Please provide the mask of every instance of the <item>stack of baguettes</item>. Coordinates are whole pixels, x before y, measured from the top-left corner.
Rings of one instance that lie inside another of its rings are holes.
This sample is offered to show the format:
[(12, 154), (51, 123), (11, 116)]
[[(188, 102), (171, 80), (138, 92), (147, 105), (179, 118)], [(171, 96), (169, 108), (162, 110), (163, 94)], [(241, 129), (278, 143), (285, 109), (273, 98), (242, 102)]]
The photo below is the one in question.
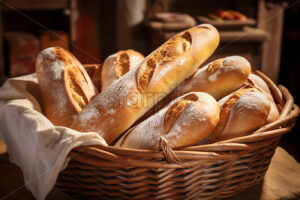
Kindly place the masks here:
[(124, 147), (156, 150), (160, 148), (159, 142), (163, 136), (172, 148), (176, 148), (211, 143), (242, 136), (249, 134), (258, 128), (277, 119), (279, 115), (278, 111), (268, 87), (261, 78), (251, 73), (251, 66), (245, 58), (238, 56), (234, 56), (218, 59), (204, 66), (200, 65), (215, 51), (219, 43), (219, 33), (214, 27), (208, 24), (203, 24), (182, 32), (176, 35), (146, 57), (133, 50), (120, 51), (108, 57), (103, 64), (83, 65), (69, 52), (61, 48), (54, 47), (43, 50), (39, 55), (36, 62), (36, 70), (45, 116), (56, 126), (66, 126), (84, 132), (91, 131), (96, 132), (104, 138), (108, 144)]

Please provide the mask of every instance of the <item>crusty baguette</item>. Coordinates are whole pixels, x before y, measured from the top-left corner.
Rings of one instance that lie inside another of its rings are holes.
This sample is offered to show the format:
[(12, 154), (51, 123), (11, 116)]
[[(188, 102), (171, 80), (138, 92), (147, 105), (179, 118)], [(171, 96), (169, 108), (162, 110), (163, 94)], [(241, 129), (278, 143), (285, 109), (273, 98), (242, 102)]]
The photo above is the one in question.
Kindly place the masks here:
[(74, 115), (80, 112), (97, 93), (97, 89), (93, 85), (91, 80), (84, 68), (76, 58), (68, 51), (58, 47), (52, 47), (41, 51), (36, 60), (36, 72), (41, 95), (42, 97), (44, 111), (46, 116), (54, 125), (61, 126), (70, 126)]
[(270, 106), (271, 106), (269, 114), (267, 121), (267, 123), (270, 123), (277, 120), (279, 117), (279, 112), (277, 107), (275, 103), (272, 95), (267, 85), (264, 81), (264, 80), (260, 78), (260, 77), (256, 75), (251, 73), (248, 78), (249, 84), (252, 84), (259, 89), (269, 98), (270, 102)]
[(219, 32), (212, 26), (207, 24), (203, 24), (180, 33), (176, 35), (157, 49), (147, 56), (141, 64), (131, 70), (122, 77), (113, 83), (91, 101), (86, 107), (75, 119), (71, 127), (80, 131), (93, 131), (98, 133), (110, 144), (123, 132), (127, 129), (139, 118), (165, 96), (169, 93), (185, 79), (191, 75), (201, 63), (205, 61), (214, 51), (219, 43)]
[(245, 84), (243, 87), (231, 94), (226, 96), (217, 102), (220, 107), (220, 119), (219, 123), (214, 131), (210, 135), (210, 142), (216, 142), (237, 137), (248, 135), (252, 131), (266, 124), (270, 109), (270, 102), (268, 98), (258, 89), (251, 85)]
[(193, 145), (199, 142), (203, 139), (207, 137), (216, 126), (219, 120), (220, 109), (215, 99), (210, 94), (199, 92), (189, 93), (178, 98), (161, 110), (144, 121), (130, 129), (116, 144), (115, 146), (125, 147), (129, 148), (146, 149), (158, 150), (160, 137), (165, 137), (171, 148), (176, 148)]
[(234, 91), (240, 87), (246, 82), (249, 75), (251, 71), (251, 66), (249, 62), (244, 58), (240, 56), (231, 56), (229, 57), (222, 58), (214, 61), (201, 68), (197, 69), (195, 73), (190, 77), (184, 81), (177, 87), (168, 95), (164, 98), (145, 114), (142, 118), (137, 121), (140, 122), (146, 119), (161, 109), (173, 100), (182, 95), (191, 92), (206, 92), (213, 96), (217, 100), (229, 94)]
[(201, 68), (196, 71), (195, 74), (178, 86), (174, 92), (174, 94), (179, 95), (194, 91), (206, 92), (210, 94), (217, 100), (218, 100), (239, 88), (245, 83), (251, 71), (251, 66), (249, 62), (244, 58), (240, 56), (231, 56), (216, 60)]
[(100, 93), (101, 90), (101, 77), (102, 65), (100, 64), (84, 64), (83, 66), (87, 72), (96, 88), (97, 88)]
[(131, 69), (136, 66), (144, 60), (144, 56), (138, 52), (131, 49), (126, 50), (120, 51), (106, 58), (103, 64), (102, 75), (101, 82), (102, 80), (102, 91), (107, 87), (113, 82), (121, 77)]

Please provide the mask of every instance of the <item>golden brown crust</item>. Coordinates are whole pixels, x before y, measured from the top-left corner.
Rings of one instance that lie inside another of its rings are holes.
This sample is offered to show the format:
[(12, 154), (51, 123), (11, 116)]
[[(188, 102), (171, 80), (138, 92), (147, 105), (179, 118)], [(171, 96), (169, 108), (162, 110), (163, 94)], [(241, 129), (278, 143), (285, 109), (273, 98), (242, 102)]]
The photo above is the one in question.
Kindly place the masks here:
[[(80, 131), (93, 131), (99, 133), (110, 145), (120, 134), (126, 130), (147, 111), (160, 100), (174, 89), (179, 84), (193, 73), (198, 66), (214, 52), (219, 42), (219, 35), (216, 29), (212, 25), (205, 24), (187, 30), (172, 38), (166, 43), (171, 44), (176, 43), (178, 36), (190, 35), (192, 39), (191, 46), (179, 44), (180, 52), (185, 51), (184, 56), (172, 57), (174, 54), (173, 50), (177, 48), (173, 46), (170, 50), (165, 46), (156, 50), (144, 59), (141, 64), (135, 67), (100, 93), (87, 106), (75, 119), (71, 127)], [(156, 62), (157, 60), (164, 61), (156, 52), (160, 52), (168, 58), (168, 62)], [(151, 62), (155, 60), (153, 69)], [(183, 55), (176, 53), (176, 55)]]
[(84, 64), (83, 66), (87, 72), (96, 88), (97, 88), (100, 93), (101, 90), (101, 77), (102, 65), (100, 64)]
[(77, 111), (79, 113), (87, 104), (89, 100), (85, 94), (86, 88), (80, 83), (84, 82), (83, 77), (76, 74), (81, 73), (75, 68), (76, 69), (67, 66), (65, 70), (64, 71), (64, 75), (65, 87), (67, 91), (68, 96), (72, 104)]
[(125, 53), (121, 53), (117, 58), (115, 62), (115, 68), (116, 74), (118, 78), (122, 77), (123, 75), (129, 71), (130, 67), (130, 59), (128, 55), (128, 54)]

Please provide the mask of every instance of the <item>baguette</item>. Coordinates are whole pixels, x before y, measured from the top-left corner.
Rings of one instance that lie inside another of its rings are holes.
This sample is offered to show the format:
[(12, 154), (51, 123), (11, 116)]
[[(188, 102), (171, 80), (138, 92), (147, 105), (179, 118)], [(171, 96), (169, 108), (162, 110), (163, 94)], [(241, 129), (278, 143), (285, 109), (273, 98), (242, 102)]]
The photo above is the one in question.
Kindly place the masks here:
[(94, 85), (100, 93), (101, 89), (101, 77), (102, 65), (100, 64), (84, 64), (83, 66), (87, 72), (91, 79)]
[(214, 131), (210, 134), (210, 138), (209, 140), (211, 143), (229, 139), (244, 136), (250, 134), (254, 130), (266, 124), (270, 109), (270, 102), (268, 98), (258, 89), (251, 85), (245, 84), (243, 87), (231, 94), (219, 100), (218, 104), (220, 107), (220, 119), (219, 123)]
[(169, 93), (185, 79), (191, 75), (201, 63), (205, 61), (214, 51), (219, 43), (219, 32), (212, 26), (207, 24), (203, 24), (180, 33), (176, 35), (153, 52), (148, 56), (136, 67), (135, 67), (119, 79), (106, 88), (103, 92), (96, 96), (86, 107), (83, 111), (76, 116), (71, 127), (79, 131), (93, 131), (98, 133), (110, 144), (123, 132), (129, 128), (133, 123), (165, 96)]
[(70, 126), (73, 120), (73, 116), (80, 112), (98, 92), (84, 68), (76, 58), (68, 51), (58, 47), (50, 47), (40, 52), (36, 61), (36, 72), (44, 109), (45, 115), (55, 126)]
[(102, 72), (102, 79), (101, 77), (102, 85), (102, 91), (107, 87), (113, 82), (121, 77), (131, 69), (136, 66), (143, 61), (144, 57), (143, 55), (138, 52), (137, 52), (133, 50), (130, 49), (126, 50), (120, 51), (108, 57), (104, 62)]
[(215, 128), (219, 120), (220, 109), (215, 99), (210, 94), (199, 92), (194, 93), (190, 93), (178, 98), (167, 106), (141, 123), (132, 128), (117, 142), (115, 146), (130, 148), (145, 149), (158, 150), (160, 137), (165, 137), (171, 148), (178, 148), (193, 145), (199, 142), (203, 139), (207, 137), (210, 132)]
[(177, 87), (168, 95), (158, 103), (142, 117), (139, 121), (140, 122), (144, 120), (155, 113), (160, 110), (170, 102), (178, 97), (190, 92), (205, 92), (210, 94), (217, 100), (231, 93), (240, 87), (246, 82), (249, 75), (251, 71), (251, 66), (249, 62), (244, 58), (239, 56), (232, 56), (224, 58), (218, 59), (212, 62), (201, 68), (197, 69), (195, 73), (190, 77), (184, 81)]
[(221, 58), (197, 70), (194, 75), (179, 85), (174, 92), (174, 94), (179, 95), (194, 91), (206, 92), (210, 94), (217, 100), (231, 93), (243, 85), (246, 81), (251, 71), (251, 66), (249, 62), (244, 58), (240, 56), (231, 56), (229, 57)]

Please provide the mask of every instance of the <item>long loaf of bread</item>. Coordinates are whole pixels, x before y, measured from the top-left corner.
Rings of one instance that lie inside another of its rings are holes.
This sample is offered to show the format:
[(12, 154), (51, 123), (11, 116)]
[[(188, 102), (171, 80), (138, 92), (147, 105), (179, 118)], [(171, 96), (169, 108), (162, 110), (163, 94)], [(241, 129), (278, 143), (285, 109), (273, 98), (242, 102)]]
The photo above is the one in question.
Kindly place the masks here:
[(68, 51), (58, 47), (52, 47), (41, 51), (36, 60), (36, 72), (44, 109), (45, 115), (54, 125), (61, 126), (70, 126), (73, 120), (73, 116), (79, 113), (90, 101), (98, 92), (84, 68), (78, 60)]
[(244, 58), (240, 56), (231, 56), (216, 60), (203, 67), (198, 69), (191, 77), (186, 80), (175, 89), (171, 94), (178, 95), (180, 96), (186, 93), (194, 91), (206, 92), (213, 96), (217, 100), (218, 100), (239, 88), (245, 83), (251, 71), (251, 66), (249, 62)]
[(93, 131), (98, 133), (110, 144), (123, 132), (128, 129), (131, 125), (184, 80), (193, 74), (198, 66), (208, 58), (212, 54), (219, 44), (219, 33), (214, 27), (208, 24), (203, 24), (182, 32), (176, 35), (146, 57), (143, 62), (106, 88), (103, 92), (96, 96), (86, 107), (83, 111), (76, 116), (71, 127), (80, 131)]
[(248, 135), (252, 131), (262, 126), (267, 123), (267, 119), (269, 115), (270, 109), (270, 102), (268, 98), (258, 89), (254, 86), (246, 84), (238, 90), (226, 96), (217, 102), (220, 107), (220, 119), (219, 123), (214, 131), (210, 135), (209, 142), (216, 142), (229, 139), (243, 136)]
[(199, 92), (189, 93), (178, 98), (167, 106), (144, 121), (130, 129), (116, 144), (116, 146), (131, 148), (146, 149), (158, 150), (160, 137), (165, 137), (171, 148), (176, 148), (193, 145), (199, 142), (203, 139), (207, 137), (216, 126), (219, 121), (219, 117), (220, 109), (215, 99), (210, 94)]

